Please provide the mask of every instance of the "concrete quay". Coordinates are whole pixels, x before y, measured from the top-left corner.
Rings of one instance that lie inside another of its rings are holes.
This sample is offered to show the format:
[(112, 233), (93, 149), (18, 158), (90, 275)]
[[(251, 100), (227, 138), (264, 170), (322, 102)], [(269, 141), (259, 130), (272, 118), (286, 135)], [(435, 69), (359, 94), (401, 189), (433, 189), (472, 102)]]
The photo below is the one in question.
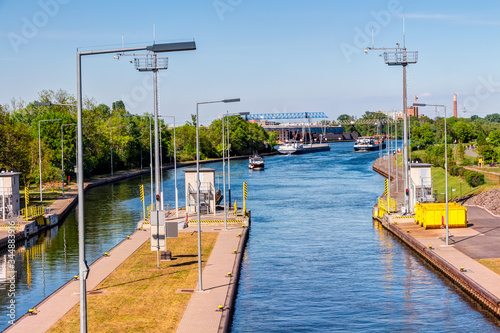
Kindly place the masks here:
[[(403, 216), (399, 213), (393, 214), (386, 214), (380, 219), (374, 212), (378, 209), (375, 205), (373, 218), (380, 222), (383, 227), (389, 231), (449, 279), (483, 307), (498, 318), (500, 318), (500, 276), (485, 266), (479, 263), (476, 259), (500, 258), (500, 217), (491, 214), (481, 207), (468, 206), (468, 228), (454, 228), (449, 230), (449, 245), (446, 246), (444, 229), (433, 229), (425, 230), (417, 224), (412, 216)], [(373, 166), (374, 170), (387, 177), (386, 163), (378, 159)], [(403, 191), (396, 192), (394, 186), (394, 191), (392, 197), (398, 201), (398, 205), (402, 203)]]
[[(249, 210), (246, 216), (235, 216), (229, 209), (227, 230), (224, 229), (224, 215), (222, 210), (218, 210), (216, 215), (210, 214), (202, 214), (202, 232), (218, 232), (219, 236), (205, 267), (202, 274), (203, 291), (191, 290), (181, 290), (177, 291), (192, 293), (192, 297), (186, 309), (177, 332), (226, 332), (233, 312), (234, 301), (236, 296), (240, 267), (244, 252), (251, 220)], [(15, 321), (14, 325), (9, 326), (4, 332), (14, 333), (19, 332), (46, 332), (79, 302), (79, 281), (73, 278), (36, 306), (36, 315), (26, 314)], [(89, 276), (87, 280), (87, 293), (92, 294), (93, 290), (138, 249), (150, 239), (149, 225), (141, 221), (138, 225), (138, 229), (91, 265)], [(185, 211), (182, 210), (179, 218), (175, 217), (175, 208), (166, 213), (166, 222), (177, 222), (182, 225), (185, 220)], [(189, 226), (178, 231), (188, 233), (197, 232), (196, 214), (190, 214), (188, 218)], [(153, 307), (154, 298), (151, 302)]]
[[(45, 219), (50, 221), (49, 216), (54, 214), (58, 217), (44, 225), (40, 225), (34, 220), (25, 221), (20, 218), (16, 218), (13, 225), (15, 226), (15, 243), (17, 244), (43, 232), (62, 222), (64, 218), (78, 202), (78, 190), (76, 185), (66, 189), (65, 196), (57, 199), (47, 208), (48, 214), (43, 215)], [(84, 191), (90, 188), (138, 176), (144, 174), (150, 174), (150, 169), (143, 169), (122, 173), (112, 176), (92, 180), (84, 183)], [(11, 225), (9, 220), (4, 220), (0, 219), (0, 251), (7, 248), (8, 244), (9, 229)], [(195, 165), (197, 162), (191, 162), (177, 163), (178, 168)], [(219, 162), (223, 159), (200, 160), (200, 164)], [(236, 160), (247, 159), (249, 156), (232, 156), (229, 160)], [(174, 169), (174, 165), (162, 166), (162, 170)], [(271, 153), (264, 153), (260, 156), (269, 156), (279, 154), (276, 152)]]

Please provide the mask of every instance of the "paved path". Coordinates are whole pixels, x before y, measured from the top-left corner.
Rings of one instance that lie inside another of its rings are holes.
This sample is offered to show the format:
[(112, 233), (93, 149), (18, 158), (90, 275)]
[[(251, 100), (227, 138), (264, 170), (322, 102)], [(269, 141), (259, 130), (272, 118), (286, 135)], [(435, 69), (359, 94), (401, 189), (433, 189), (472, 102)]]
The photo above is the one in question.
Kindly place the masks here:
[[(194, 293), (180, 324), (179, 332), (218, 332), (220, 327), (227, 325), (228, 314), (234, 300), (235, 290), (239, 272), (239, 265), (244, 248), (244, 242), (249, 223), (249, 219), (228, 214), (228, 230), (224, 230), (224, 223), (216, 222), (202, 224), (202, 232), (220, 232), (219, 236), (202, 274), (203, 287), (204, 291)], [(16, 333), (29, 333), (45, 332), (49, 329), (79, 302), (79, 280), (72, 280), (64, 285), (36, 306), (38, 313), (34, 315), (25, 315), (17, 320), (14, 325), (8, 328), (3, 332)], [(88, 293), (95, 288), (131, 255), (150, 238), (149, 225), (145, 225), (143, 229), (137, 230), (131, 235), (109, 251), (109, 256), (102, 257), (91, 265), (87, 286)], [(223, 213), (219, 211), (217, 215), (209, 214), (201, 216), (203, 221), (213, 220), (220, 221), (224, 219)], [(167, 221), (184, 221), (184, 217), (175, 218), (175, 208), (168, 213)], [(191, 222), (188, 228), (182, 230), (181, 232), (194, 232), (198, 229), (196, 223)], [(220, 304), (223, 305), (224, 311), (217, 311)], [(190, 220), (195, 219), (195, 215), (191, 214)], [(232, 272), (229, 277), (227, 272)]]
[[(61, 318), (72, 308), (79, 303), (79, 280), (72, 280), (57, 290), (37, 306), (38, 313), (35, 315), (25, 315), (17, 320), (15, 324), (6, 329), (5, 332), (13, 333), (17, 332), (22, 333), (26, 333), (45, 332)], [(90, 267), (89, 277), (87, 280), (87, 290), (91, 291), (119, 266), (119, 265), (149, 239), (149, 232), (142, 230), (134, 232), (130, 237), (130, 239), (126, 239), (109, 251), (109, 257), (102, 257), (95, 262)]]
[[(422, 246), (427, 248), (432, 244), (433, 252), (458, 270), (463, 266), (466, 271), (462, 273), (471, 279), (500, 300), (500, 276), (492, 271), (469, 256), (468, 251), (462, 251), (461, 248), (455, 245), (453, 240), (461, 240), (466, 244), (476, 238), (482, 238), (480, 233), (476, 230), (469, 228), (458, 228), (450, 229), (450, 233), (454, 236), (450, 238), (449, 245), (447, 247), (444, 238), (444, 230), (438, 229), (433, 229), (425, 230), (411, 219), (407, 219), (398, 221), (397, 227), (404, 232), (410, 230), (410, 235), (419, 242)], [(486, 257), (492, 248), (486, 243), (479, 249)], [(493, 244), (497, 251), (500, 247), (500, 233), (496, 237), (496, 244)]]
[[(218, 239), (202, 274), (203, 291), (196, 291), (193, 295), (184, 314), (177, 331), (179, 333), (189, 333), (218, 332), (220, 326), (224, 326), (223, 315), (230, 311), (229, 307), (233, 304), (233, 295), (230, 294), (230, 288), (236, 288), (236, 278), (239, 273), (239, 269), (237, 269), (235, 259), (238, 254), (234, 254), (233, 250), (237, 250), (240, 255), (244, 247), (243, 240), (243, 233), (247, 231), (240, 227), (235, 227), (229, 226), (227, 230), (220, 230), (222, 227), (204, 227), (202, 227), (203, 232), (219, 230), (220, 233)], [(224, 311), (218, 311), (219, 304), (224, 307)], [(231, 272), (231, 277), (228, 276), (227, 272)], [(237, 237), (240, 233), (242, 237)]]
[(452, 244), (460, 251), (474, 259), (479, 259), (500, 258), (500, 217), (492, 215), (483, 208), (472, 206), (467, 206), (467, 216), (469, 228), (477, 232), (473, 235), (467, 236), (458, 236), (457, 232), (453, 231), (457, 235), (452, 238)]

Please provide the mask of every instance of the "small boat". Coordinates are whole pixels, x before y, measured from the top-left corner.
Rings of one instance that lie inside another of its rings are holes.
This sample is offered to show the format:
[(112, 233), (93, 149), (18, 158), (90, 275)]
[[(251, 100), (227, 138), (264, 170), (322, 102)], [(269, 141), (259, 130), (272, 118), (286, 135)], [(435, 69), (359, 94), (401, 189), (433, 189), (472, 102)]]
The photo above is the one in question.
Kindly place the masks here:
[(296, 142), (289, 142), (291, 143), (286, 143), (278, 147), (278, 152), (281, 154), (295, 154), (300, 153), (303, 149), (303, 144)]
[(377, 150), (381, 147), (382, 149), (385, 148), (385, 142), (382, 138), (376, 139), (372, 137), (359, 137), (356, 141), (354, 145), (354, 150), (357, 151), (370, 151)]
[(254, 155), (249, 157), (249, 164), (248, 168), (252, 170), (263, 170), (264, 168), (264, 161), (261, 156), (257, 155)]

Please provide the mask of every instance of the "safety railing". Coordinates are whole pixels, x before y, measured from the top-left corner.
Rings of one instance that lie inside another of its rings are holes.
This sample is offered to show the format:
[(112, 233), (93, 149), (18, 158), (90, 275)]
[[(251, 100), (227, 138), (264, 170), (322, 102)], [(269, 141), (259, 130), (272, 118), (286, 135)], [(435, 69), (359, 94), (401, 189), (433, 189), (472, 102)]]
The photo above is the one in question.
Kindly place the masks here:
[(394, 198), (389, 198), (389, 201), (386, 200), (382, 198), (378, 198), (378, 207), (379, 217), (382, 217), (385, 213), (389, 213), (396, 212), (397, 210), (397, 202)]
[(149, 220), (150, 216), (150, 212), (154, 210), (155, 208), (154, 202), (153, 204), (148, 205), (146, 210), (147, 212), (147, 217)]
[(26, 221), (32, 219), (36, 219), (36, 218), (44, 215), (45, 211), (45, 210), (44, 206), (29, 206), (29, 207), (21, 209), (19, 212), (19, 216), (22, 216)]

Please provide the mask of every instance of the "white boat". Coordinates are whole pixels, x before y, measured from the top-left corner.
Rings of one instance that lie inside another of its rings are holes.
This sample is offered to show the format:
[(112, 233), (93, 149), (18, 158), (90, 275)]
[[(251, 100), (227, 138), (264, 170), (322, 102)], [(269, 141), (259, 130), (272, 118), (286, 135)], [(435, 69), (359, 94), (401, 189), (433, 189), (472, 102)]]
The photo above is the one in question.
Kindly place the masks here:
[(248, 168), (254, 170), (263, 170), (264, 168), (264, 161), (261, 156), (257, 155), (254, 155), (249, 157), (249, 164)]
[(356, 141), (354, 145), (354, 150), (357, 151), (365, 151), (378, 150), (381, 146), (381, 148), (385, 148), (385, 141), (382, 139), (378, 139), (371, 137), (359, 137)]
[(291, 143), (286, 143), (278, 147), (278, 152), (281, 154), (295, 154), (300, 153), (303, 149), (303, 144), (296, 142), (289, 142)]

